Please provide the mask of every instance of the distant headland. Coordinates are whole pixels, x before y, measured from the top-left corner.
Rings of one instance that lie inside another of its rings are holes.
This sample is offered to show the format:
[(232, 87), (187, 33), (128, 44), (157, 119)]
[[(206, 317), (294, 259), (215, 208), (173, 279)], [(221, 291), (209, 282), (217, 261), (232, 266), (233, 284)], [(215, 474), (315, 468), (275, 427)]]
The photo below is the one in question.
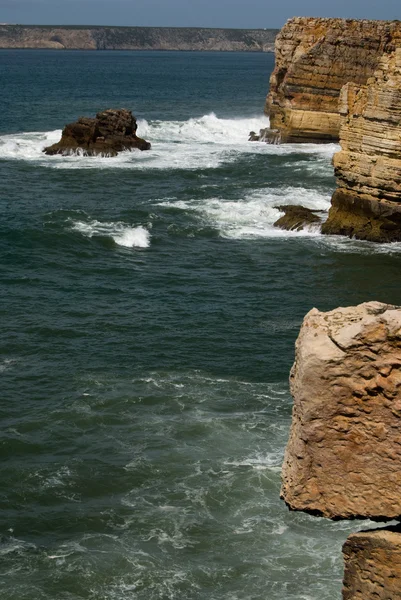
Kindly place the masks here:
[(273, 52), (277, 29), (242, 29), (146, 27), (81, 26), (53, 26), (0, 24), (0, 49), (38, 49), (83, 50), (170, 50), (193, 51), (238, 51)]

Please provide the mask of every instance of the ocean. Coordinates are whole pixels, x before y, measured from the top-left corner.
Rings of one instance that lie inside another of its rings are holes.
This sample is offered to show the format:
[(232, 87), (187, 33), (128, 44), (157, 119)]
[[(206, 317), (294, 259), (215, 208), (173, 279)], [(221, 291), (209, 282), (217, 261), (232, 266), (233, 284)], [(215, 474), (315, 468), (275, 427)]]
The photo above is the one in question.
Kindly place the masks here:
[[(316, 228), (297, 233), (273, 229), (280, 204), (296, 204), (327, 211), (335, 185), (331, 160), (337, 145), (274, 146), (247, 142), (249, 132), (268, 125), (263, 109), (274, 55), (251, 53), (95, 52), (20, 51), (4, 50), (0, 52), (1, 109), (0, 114), (0, 277), (0, 382), (1, 390), (0, 587), (2, 600), (340, 600), (343, 567), (340, 548), (350, 532), (373, 525), (369, 522), (333, 522), (289, 511), (279, 498), (281, 465), (292, 413), (288, 377), (294, 357), (294, 344), (304, 315), (313, 307), (325, 310), (372, 300), (401, 304), (398, 278), (401, 266), (401, 244), (376, 245), (339, 237), (323, 237)], [(64, 124), (107, 108), (130, 108), (138, 118), (138, 134), (152, 143), (152, 150), (104, 158), (45, 156), (42, 147), (58, 140)]]

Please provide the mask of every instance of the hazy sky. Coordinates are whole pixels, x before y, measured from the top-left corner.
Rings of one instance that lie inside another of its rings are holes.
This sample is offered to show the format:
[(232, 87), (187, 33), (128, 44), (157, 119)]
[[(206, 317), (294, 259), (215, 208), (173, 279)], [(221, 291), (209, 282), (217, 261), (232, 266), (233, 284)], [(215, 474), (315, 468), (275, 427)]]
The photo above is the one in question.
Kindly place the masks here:
[(401, 19), (401, 0), (395, 0), (252, 0), (0, 0), (0, 22), (6, 22), (26, 24), (81, 24), (163, 26), (191, 26), (259, 28), (281, 27), (290, 16), (326, 16), (352, 18), (387, 19)]

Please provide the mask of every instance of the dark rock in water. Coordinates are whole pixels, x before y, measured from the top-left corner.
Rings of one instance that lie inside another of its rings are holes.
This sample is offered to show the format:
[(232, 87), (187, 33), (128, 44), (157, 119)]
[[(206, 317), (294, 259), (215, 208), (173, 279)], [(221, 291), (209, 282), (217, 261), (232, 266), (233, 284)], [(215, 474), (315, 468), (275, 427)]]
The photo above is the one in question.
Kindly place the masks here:
[(65, 155), (80, 152), (87, 156), (101, 155), (110, 157), (115, 156), (121, 151), (134, 149), (149, 150), (152, 144), (136, 136), (137, 122), (131, 111), (124, 109), (109, 109), (97, 114), (95, 118), (80, 117), (77, 122), (66, 125), (62, 133), (61, 141), (44, 149), (45, 153), (49, 155), (60, 154)]
[(266, 128), (264, 129), (260, 129), (259, 134), (257, 134), (253, 131), (250, 132), (248, 141), (258, 141), (265, 142), (269, 144), (279, 144), (281, 141), (281, 135), (279, 129), (274, 129)]
[(314, 211), (302, 206), (292, 205), (285, 205), (274, 207), (285, 213), (285, 214), (274, 223), (274, 226), (283, 229), (291, 231), (300, 231), (309, 225), (321, 223), (321, 219), (315, 213), (321, 211)]

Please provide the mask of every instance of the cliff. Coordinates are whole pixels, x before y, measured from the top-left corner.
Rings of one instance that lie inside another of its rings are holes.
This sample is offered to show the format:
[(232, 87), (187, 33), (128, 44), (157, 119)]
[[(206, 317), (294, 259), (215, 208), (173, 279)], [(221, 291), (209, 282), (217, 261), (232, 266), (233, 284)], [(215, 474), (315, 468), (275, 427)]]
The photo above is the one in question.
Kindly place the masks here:
[(257, 30), (241, 29), (229, 29), (142, 27), (86, 27), (0, 25), (0, 48), (24, 48), (98, 50), (163, 50), (206, 51), (241, 51), (274, 52), (274, 42), (278, 29), (261, 29)]
[(341, 234), (362, 239), (379, 242), (401, 241), (401, 24), (392, 24), (383, 54), (374, 75), (362, 87), (351, 82), (343, 88), (340, 100), (341, 127), (340, 136), (341, 151), (335, 155), (333, 161), (338, 187), (333, 196), (329, 217), (322, 230), (328, 234)]
[(324, 314), (313, 308), (305, 317), (296, 345), (296, 358), (290, 377), (291, 391), (294, 398), (292, 425), (282, 471), (282, 496), (291, 509), (300, 510), (334, 519), (354, 518), (392, 519), (401, 516), (401, 439), (400, 434), (401, 410), (401, 309), (376, 302), (369, 302), (356, 307), (340, 308)]
[(340, 119), (338, 105), (341, 88), (348, 82), (363, 85), (376, 69), (389, 34), (391, 22), (379, 21), (366, 21), (325, 18), (305, 18), (291, 18), (277, 36), (275, 45), (276, 59), (275, 67), (270, 80), (270, 91), (267, 99), (265, 111), (270, 117), (270, 127), (281, 131), (281, 142), (325, 142), (339, 139)]

